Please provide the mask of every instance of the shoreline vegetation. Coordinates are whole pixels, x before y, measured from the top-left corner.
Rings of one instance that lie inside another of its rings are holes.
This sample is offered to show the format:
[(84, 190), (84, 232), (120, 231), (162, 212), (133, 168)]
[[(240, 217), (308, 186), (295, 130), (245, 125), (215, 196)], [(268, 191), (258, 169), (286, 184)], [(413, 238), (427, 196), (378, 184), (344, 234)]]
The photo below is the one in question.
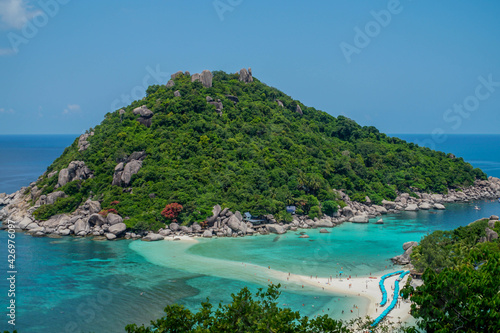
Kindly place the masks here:
[[(330, 216), (325, 214), (321, 217), (310, 218), (306, 215), (293, 215), (291, 221), (279, 221), (271, 214), (267, 214), (262, 217), (262, 223), (256, 224), (245, 220), (239, 210), (233, 213), (228, 208), (222, 209), (219, 205), (213, 206), (212, 215), (207, 219), (205, 224), (197, 223), (187, 226), (173, 222), (156, 231), (147, 230), (135, 231), (128, 231), (125, 222), (121, 216), (109, 212), (106, 217), (98, 213), (102, 211), (100, 202), (89, 199), (71, 214), (58, 214), (45, 221), (36, 220), (32, 214), (34, 210), (30, 194), (36, 183), (9, 195), (0, 194), (0, 206), (5, 205), (0, 211), (0, 219), (3, 223), (2, 228), (6, 227), (7, 221), (12, 221), (15, 227), (35, 237), (56, 237), (67, 236), (92, 237), (97, 240), (134, 239), (141, 239), (147, 241), (158, 241), (166, 238), (183, 236), (211, 238), (224, 237), (239, 237), (273, 233), (280, 234), (301, 229), (320, 228), (325, 232), (345, 222), (360, 223), (369, 223), (369, 219), (380, 218), (386, 214), (396, 214), (402, 211), (433, 210), (445, 210), (445, 203), (462, 202), (484, 199), (497, 199), (500, 195), (500, 179), (490, 176), (488, 180), (477, 180), (475, 185), (457, 190), (451, 188), (447, 194), (432, 194), (416, 192), (414, 196), (404, 193), (398, 195), (394, 201), (383, 200), (380, 205), (351, 201), (348, 195), (338, 190), (344, 206)], [(408, 264), (408, 257), (401, 256), (397, 262), (401, 264)], [(380, 221), (374, 223), (384, 223)]]

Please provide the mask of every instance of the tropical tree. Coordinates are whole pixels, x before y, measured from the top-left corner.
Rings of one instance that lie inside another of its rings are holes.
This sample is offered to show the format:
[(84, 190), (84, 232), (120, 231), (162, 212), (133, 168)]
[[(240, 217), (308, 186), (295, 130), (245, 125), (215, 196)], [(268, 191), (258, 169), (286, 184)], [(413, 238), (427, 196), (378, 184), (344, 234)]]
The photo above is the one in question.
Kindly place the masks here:
[(170, 203), (172, 204), (167, 204), (161, 213), (162, 216), (171, 221), (176, 222), (176, 220), (183, 208), (183, 206), (177, 203)]

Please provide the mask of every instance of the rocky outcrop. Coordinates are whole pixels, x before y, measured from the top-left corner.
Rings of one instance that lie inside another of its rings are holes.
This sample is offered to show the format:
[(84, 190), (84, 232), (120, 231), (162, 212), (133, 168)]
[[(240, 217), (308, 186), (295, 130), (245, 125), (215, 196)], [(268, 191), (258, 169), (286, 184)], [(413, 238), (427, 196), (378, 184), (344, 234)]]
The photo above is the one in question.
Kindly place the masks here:
[(111, 233), (105, 233), (105, 236), (107, 240), (113, 240), (117, 238), (117, 236)]
[(171, 79), (174, 80), (175, 80), (176, 77), (183, 74), (183, 72), (181, 71), (179, 71), (171, 75)]
[(277, 102), (279, 107), (284, 108), (284, 106), (283, 102), (278, 99), (275, 101)]
[(493, 241), (494, 240), (499, 238), (498, 233), (487, 227), (485, 230), (486, 236), (486, 241), (489, 242)]
[(406, 265), (410, 263), (410, 256), (412, 253), (414, 247), (418, 245), (418, 243), (416, 242), (407, 242), (403, 244), (403, 250), (405, 251), (402, 255), (396, 256), (390, 259), (396, 264), (401, 265)]
[(299, 104), (298, 106), (297, 104), (296, 108), (296, 112), (300, 114), (301, 115), (303, 115), (303, 112)]
[(109, 213), (106, 218), (108, 224), (112, 226), (113, 225), (120, 223), (124, 222), (123, 221), (122, 217), (118, 215), (113, 213)]
[(207, 103), (214, 105), (218, 114), (222, 116), (223, 104), (220, 99), (217, 99), (217, 101), (212, 100)]
[(179, 90), (175, 90), (177, 91), (174, 91), (174, 97), (181, 97), (181, 94)]
[(225, 95), (226, 97), (227, 98), (233, 102), (235, 104), (237, 104), (239, 101), (238, 97), (231, 95)]
[(418, 207), (419, 209), (424, 210), (430, 210), (432, 207), (430, 203), (428, 202), (423, 202), (418, 205)]
[(79, 150), (77, 151), (81, 152), (87, 150), (90, 146), (90, 142), (89, 144), (88, 139), (89, 137), (94, 135), (94, 131), (90, 133), (83, 134), (79, 137), (78, 146)]
[(164, 240), (164, 237), (162, 235), (154, 233), (149, 233), (144, 237), (141, 239), (144, 241), (157, 241)]
[(334, 227), (334, 225), (331, 220), (325, 219), (321, 219), (315, 223), (316, 227), (321, 228), (330, 228)]
[(134, 115), (139, 115), (142, 117), (149, 118), (153, 116), (153, 112), (152, 111), (148, 109), (146, 105), (142, 105), (141, 107), (138, 107), (132, 110)]
[(284, 227), (278, 224), (267, 224), (266, 227), (270, 233), (278, 234), (282, 234), (286, 233), (286, 231)]
[(139, 152), (135, 152), (130, 155), (124, 162), (120, 162), (115, 168), (115, 172), (113, 178), (112, 185), (121, 186), (126, 186), (130, 185), (131, 179), (133, 175), (137, 174), (142, 167), (142, 160), (146, 157), (146, 153), (143, 151)]
[(64, 198), (68, 196), (63, 192), (61, 191), (56, 191), (45, 196), (45, 195), (40, 196), (40, 198), (38, 202), (41, 205), (46, 204), (50, 205), (55, 203), (59, 198)]
[(252, 72), (251, 68), (248, 68), (248, 70), (244, 68), (242, 68), (239, 73), (239, 81), (241, 81), (247, 83), (253, 82), (253, 79)]
[(175, 86), (175, 84), (174, 80), (169, 80), (166, 85), (166, 88), (169, 88)]
[(396, 207), (396, 203), (392, 201), (382, 200), (382, 206), (388, 210), (395, 209)]
[(357, 223), (368, 223), (369, 221), (369, 217), (366, 215), (357, 215), (359, 216), (355, 216), (349, 219), (350, 222)]
[(118, 223), (108, 227), (108, 232), (113, 234), (117, 236), (122, 235), (126, 230), (126, 225), (123, 223)]
[(418, 211), (419, 209), (418, 205), (416, 204), (409, 204), (405, 209), (405, 211)]
[(87, 167), (83, 161), (72, 161), (67, 168), (60, 170), (58, 177), (58, 182), (57, 187), (61, 187), (72, 181), (77, 180), (85, 180), (93, 177), (91, 170)]
[(232, 231), (237, 233), (240, 232), (243, 234), (246, 234), (247, 229), (247, 225), (241, 221), (235, 216), (237, 215), (232, 215), (233, 216), (230, 216), (228, 222), (227, 220), (227, 225)]
[(74, 227), (73, 231), (76, 236), (85, 236), (89, 233), (90, 229), (90, 227), (87, 220), (82, 219), (78, 219), (74, 225)]
[(212, 83), (213, 77), (212, 73), (208, 70), (203, 70), (201, 74), (196, 73), (191, 76), (191, 82), (200, 81), (205, 88), (207, 88), (212, 87)]
[(143, 106), (134, 109), (133, 112), (134, 115), (138, 115), (140, 116), (136, 120), (143, 125), (149, 128), (150, 127), (152, 123), (152, 119), (151, 118), (153, 117), (154, 113), (145, 106), (147, 105), (141, 105)]
[(88, 222), (91, 227), (96, 226), (100, 227), (107, 223), (107, 218), (99, 214), (93, 214), (88, 218)]
[(438, 203), (434, 203), (433, 206), (434, 209), (439, 210), (444, 210), (447, 208), (443, 205)]

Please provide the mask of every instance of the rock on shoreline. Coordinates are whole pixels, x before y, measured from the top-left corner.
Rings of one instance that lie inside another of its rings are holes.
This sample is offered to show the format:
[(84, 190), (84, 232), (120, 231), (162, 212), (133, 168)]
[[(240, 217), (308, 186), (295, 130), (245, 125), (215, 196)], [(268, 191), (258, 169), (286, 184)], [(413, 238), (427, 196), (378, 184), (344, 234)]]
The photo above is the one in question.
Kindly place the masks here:
[[(444, 203), (496, 198), (500, 197), (500, 178), (491, 177), (486, 181), (476, 181), (473, 186), (457, 190), (450, 190), (447, 195), (422, 193), (417, 193), (418, 198), (410, 196), (407, 192), (399, 194), (394, 201), (383, 200), (380, 205), (371, 204), (369, 199), (364, 203), (352, 201), (343, 191), (336, 191), (347, 205), (332, 216), (311, 219), (307, 216), (300, 216), (294, 215), (291, 223), (280, 223), (270, 214), (263, 216), (261, 224), (254, 224), (243, 219), (242, 214), (238, 211), (233, 212), (227, 208), (223, 209), (218, 205), (214, 206), (211, 217), (207, 218), (208, 226), (203, 229), (197, 222), (188, 227), (173, 223), (157, 232), (145, 231), (135, 233), (127, 232), (127, 228), (122, 217), (112, 213), (105, 216), (97, 214), (102, 211), (100, 202), (89, 199), (85, 202), (72, 213), (55, 215), (46, 221), (40, 221), (35, 219), (32, 214), (40, 205), (53, 203), (57, 198), (66, 196), (63, 192), (57, 191), (46, 196), (41, 196), (35, 182), (14, 193), (8, 195), (4, 193), (0, 194), (0, 205), (5, 206), (0, 212), (0, 219), (5, 227), (8, 220), (13, 221), (16, 228), (23, 230), (35, 236), (53, 235), (62, 236), (72, 235), (81, 237), (94, 236), (104, 239), (112, 240), (121, 238), (130, 239), (142, 238), (149, 241), (161, 240), (170, 236), (185, 236), (210, 238), (225, 237), (239, 237), (255, 235), (276, 234), (281, 234), (299, 229), (320, 228), (332, 228), (344, 222), (363, 223), (368, 223), (369, 219), (385, 214), (393, 214), (403, 211), (412, 211), (433, 209), (440, 210), (445, 209)], [(410, 257), (405, 248), (405, 253), (398, 260), (403, 263)], [(85, 165), (77, 165), (85, 170), (84, 174), (88, 174)], [(33, 207), (29, 202), (37, 202)], [(493, 234), (489, 233), (487, 237), (492, 238)]]

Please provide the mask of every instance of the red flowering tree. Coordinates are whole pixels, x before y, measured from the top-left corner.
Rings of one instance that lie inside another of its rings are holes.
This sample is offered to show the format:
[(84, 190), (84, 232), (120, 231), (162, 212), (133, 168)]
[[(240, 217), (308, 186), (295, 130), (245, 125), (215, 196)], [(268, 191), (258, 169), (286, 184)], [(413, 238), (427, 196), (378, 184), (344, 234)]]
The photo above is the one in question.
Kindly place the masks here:
[(106, 217), (109, 213), (113, 213), (119, 215), (117, 210), (113, 208), (109, 209), (105, 209), (101, 210), (98, 214), (103, 216)]
[(163, 216), (168, 220), (175, 222), (176, 222), (176, 219), (182, 210), (183, 206), (177, 203), (170, 203), (172, 204), (167, 204), (161, 214)]

